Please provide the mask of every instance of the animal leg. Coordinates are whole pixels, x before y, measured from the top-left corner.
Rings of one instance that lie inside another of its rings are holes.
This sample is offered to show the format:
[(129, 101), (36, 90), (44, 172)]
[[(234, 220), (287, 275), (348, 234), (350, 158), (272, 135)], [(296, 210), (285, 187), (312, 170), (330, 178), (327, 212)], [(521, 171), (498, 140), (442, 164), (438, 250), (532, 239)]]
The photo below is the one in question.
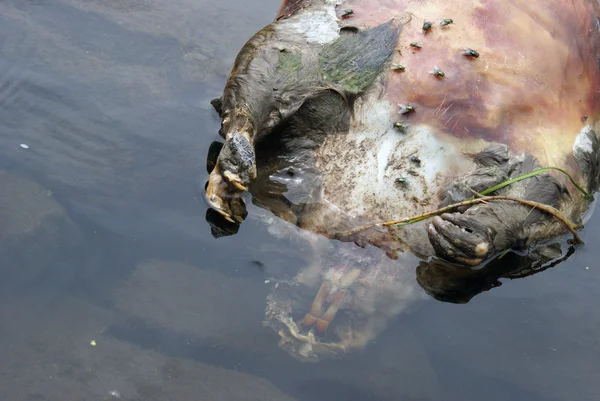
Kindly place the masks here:
[(345, 298), (348, 293), (347, 290), (338, 290), (332, 297), (329, 308), (325, 312), (320, 319), (317, 320), (316, 325), (318, 332), (322, 333), (326, 332), (330, 324), (335, 317)]
[(441, 202), (441, 207), (457, 203), (509, 179), (508, 177), (507, 164), (510, 158), (508, 146), (504, 145), (493, 145), (476, 155), (473, 160), (477, 163), (478, 168), (453, 182), (440, 194)]
[[(324, 334), (327, 330), (329, 325), (334, 319), (341, 306), (342, 306), (350, 288), (358, 279), (360, 275), (360, 269), (350, 269), (323, 281), (317, 294), (311, 306), (309, 313), (306, 314), (303, 321), (303, 326), (308, 328), (314, 325), (319, 333)], [(328, 305), (326, 310), (323, 313), (324, 305)]]
[(262, 30), (251, 39), (240, 52), (229, 76), (222, 98), (212, 103), (222, 119), (221, 134), (226, 140), (217, 160), (217, 166), (210, 175), (206, 195), (207, 200), (214, 209), (228, 219), (241, 221), (242, 216), (236, 213), (230, 201), (239, 199), (242, 193), (249, 190), (251, 182), (257, 177), (255, 146), (261, 138), (276, 132), (280, 134), (285, 125), (294, 132), (297, 137), (307, 134), (313, 135), (332, 130), (343, 131), (349, 121), (353, 102), (377, 82), (394, 53), (398, 39), (399, 29), (398, 23), (393, 20), (368, 30), (342, 35), (326, 44), (311, 42), (298, 31), (292, 19), (275, 22)]
[[(518, 203), (507, 201), (500, 201), (473, 206), (465, 210), (434, 217), (428, 227), (428, 237), (438, 256), (449, 261), (472, 266), (478, 265), (497, 253), (507, 249), (524, 247), (554, 236), (560, 235), (564, 228), (554, 219), (543, 212)], [(497, 147), (487, 150), (476, 156), (481, 169), (467, 176), (449, 188), (444, 202), (448, 204), (463, 200), (473, 195), (473, 191), (478, 192), (496, 184), (540, 168), (536, 160), (530, 155), (509, 156), (508, 150)], [(566, 190), (556, 179), (547, 174), (541, 174), (510, 185), (494, 193), (537, 202), (556, 207), (565, 196)], [(489, 180), (469, 181), (481, 177), (494, 179)]]
[(320, 319), (323, 312), (323, 305), (326, 301), (328, 296), (329, 296), (330, 286), (327, 281), (323, 281), (317, 294), (311, 306), (310, 311), (306, 315), (303, 321), (303, 325), (306, 327), (310, 327), (317, 323), (318, 319)]
[(221, 174), (218, 164), (210, 174), (206, 192), (207, 199), (213, 209), (223, 216), (226, 220), (232, 223), (238, 222), (241, 223), (247, 215), (244, 199), (242, 197), (242, 191), (229, 190), (229, 185)]

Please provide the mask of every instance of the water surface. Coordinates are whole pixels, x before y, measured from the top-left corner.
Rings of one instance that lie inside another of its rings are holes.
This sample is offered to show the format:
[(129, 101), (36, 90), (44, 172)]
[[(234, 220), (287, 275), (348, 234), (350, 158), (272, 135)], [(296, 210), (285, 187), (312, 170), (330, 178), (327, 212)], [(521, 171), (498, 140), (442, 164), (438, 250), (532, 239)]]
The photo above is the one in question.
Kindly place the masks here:
[(304, 266), (292, 243), (274, 239), (260, 220), (250, 218), (235, 236), (214, 239), (205, 218), (206, 206), (195, 198), (206, 179), (206, 154), (210, 143), (218, 138), (219, 122), (208, 101), (219, 95), (233, 60), (244, 41), (273, 18), (280, 0), (171, 0), (5, 0), (0, 3), (0, 213), (0, 240), (11, 249), (0, 254), (0, 398), (4, 400), (104, 400), (120, 398), (126, 400), (483, 400), (600, 400), (599, 352), (600, 310), (598, 306), (600, 215), (596, 214), (581, 235), (588, 244), (560, 265), (524, 279), (502, 280), (503, 284), (459, 305), (432, 300), (417, 303), (395, 319), (375, 344), (342, 360), (302, 365), (277, 347), (276, 334), (262, 325), (269, 275), (285, 267), (289, 274)]

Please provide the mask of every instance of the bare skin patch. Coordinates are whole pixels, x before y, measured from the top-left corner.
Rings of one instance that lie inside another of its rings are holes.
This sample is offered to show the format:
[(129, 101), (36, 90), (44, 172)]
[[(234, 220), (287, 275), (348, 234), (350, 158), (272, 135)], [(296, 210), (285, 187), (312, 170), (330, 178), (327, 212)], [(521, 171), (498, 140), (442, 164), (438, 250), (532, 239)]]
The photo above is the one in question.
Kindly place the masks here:
[[(526, 152), (549, 164), (562, 163), (577, 134), (583, 126), (581, 116), (596, 118), (600, 105), (600, 73), (597, 62), (600, 52), (600, 32), (596, 25), (595, 2), (551, 0), (535, 5), (527, 0), (510, 1), (492, 0), (453, 2), (438, 0), (419, 2), (404, 0), (383, 1), (371, 0), (358, 2), (349, 0), (342, 3), (339, 8), (353, 8), (353, 19), (344, 23), (364, 27), (375, 26), (404, 12), (412, 15), (412, 19), (403, 26), (395, 62), (405, 68), (401, 75), (391, 70), (387, 75), (386, 96), (390, 102), (415, 105), (417, 112), (411, 117), (414, 122), (431, 125), (435, 131), (450, 134), (460, 138), (480, 138), (509, 145), (515, 152)], [(446, 74), (442, 80), (429, 74), (435, 65)], [(424, 19), (435, 22), (430, 31), (424, 33), (422, 28)], [(465, 55), (465, 49), (478, 49), (478, 59)], [(439, 22), (450, 17), (454, 23), (442, 28)], [(410, 45), (415, 42), (420, 43), (419, 49)]]

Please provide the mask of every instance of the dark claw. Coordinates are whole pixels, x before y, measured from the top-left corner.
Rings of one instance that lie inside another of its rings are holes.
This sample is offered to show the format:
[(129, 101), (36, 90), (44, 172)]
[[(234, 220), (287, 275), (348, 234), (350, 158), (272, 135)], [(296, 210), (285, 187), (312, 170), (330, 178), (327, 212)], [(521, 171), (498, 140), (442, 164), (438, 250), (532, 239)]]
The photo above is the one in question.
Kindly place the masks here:
[(240, 223), (247, 217), (247, 212), (244, 200), (241, 192), (236, 189), (232, 189), (224, 179), (217, 166), (210, 175), (208, 184), (206, 187), (206, 199), (211, 207), (228, 221), (232, 223), (236, 222)]

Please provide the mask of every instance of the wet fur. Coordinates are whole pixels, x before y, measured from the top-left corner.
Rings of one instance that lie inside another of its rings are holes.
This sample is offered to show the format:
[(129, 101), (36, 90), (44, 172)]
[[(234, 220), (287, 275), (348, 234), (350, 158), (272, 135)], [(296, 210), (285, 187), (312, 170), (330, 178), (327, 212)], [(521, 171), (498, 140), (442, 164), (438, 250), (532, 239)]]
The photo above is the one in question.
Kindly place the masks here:
[[(462, 213), (447, 214), (435, 219), (429, 228), (429, 237), (437, 255), (456, 262), (470, 264), (478, 264), (495, 254), (504, 250), (522, 248), (554, 237), (562, 231), (559, 222), (545, 212), (512, 202), (496, 202), (461, 210)], [(530, 155), (512, 156), (506, 146), (495, 145), (478, 154), (473, 159), (481, 166), (452, 184), (442, 193), (442, 206), (460, 202), (500, 183), (533, 171), (541, 167), (535, 158)], [(549, 174), (541, 174), (512, 184), (489, 195), (504, 195), (549, 205), (564, 210), (561, 203), (568, 202), (570, 195), (560, 181)]]
[[(222, 98), (212, 103), (223, 119), (221, 134), (227, 139), (211, 174), (233, 213), (245, 217), (240, 193), (219, 175), (230, 170), (250, 186), (253, 202), (292, 224), (298, 237), (309, 237), (315, 261), (292, 280), (275, 288), (268, 301), (267, 316), (293, 354), (304, 356), (308, 343), (286, 338), (289, 328), (280, 318), (295, 325), (307, 310), (321, 279), (326, 280), (346, 269), (360, 267), (361, 277), (343, 306), (345, 313), (335, 319), (338, 327), (337, 340), (351, 348), (364, 346), (382, 330), (388, 319), (422, 294), (415, 287), (410, 267), (417, 266), (418, 282), (430, 295), (453, 302), (467, 302), (473, 295), (499, 285), (498, 278), (524, 274), (537, 264), (560, 257), (560, 248), (540, 247), (522, 258), (509, 256), (500, 263), (483, 263), (506, 249), (529, 250), (534, 244), (561, 236), (565, 231), (557, 221), (541, 211), (510, 202), (495, 202), (464, 209), (427, 221), (399, 228), (365, 230), (344, 240), (368, 248), (358, 252), (353, 245), (327, 239), (383, 216), (391, 218), (458, 202), (490, 187), (541, 167), (532, 154), (546, 149), (528, 141), (525, 155), (522, 140), (532, 133), (510, 128), (511, 121), (489, 118), (477, 98), (464, 99), (465, 92), (477, 95), (485, 93), (486, 78), (475, 92), (468, 85), (452, 87), (454, 80), (411, 81), (411, 73), (389, 75), (401, 25), (393, 20), (362, 31), (345, 23), (346, 29), (334, 31), (336, 39), (310, 37), (313, 22), (298, 23), (319, 7), (334, 19), (331, 1), (289, 0), (283, 4), (277, 21), (255, 35), (238, 55)], [(563, 178), (549, 173), (518, 182), (496, 193), (553, 205), (571, 219), (576, 221), (590, 204), (578, 193), (567, 191)], [(591, 128), (579, 136), (572, 154), (563, 146), (554, 147), (550, 156), (561, 165), (576, 161), (590, 191), (598, 190), (600, 175), (600, 142)], [(427, 92), (411, 121), (416, 128), (395, 132), (390, 125), (400, 98), (419, 102), (417, 85), (423, 82), (437, 88)], [(421, 151), (420, 172), (413, 176), (423, 182), (419, 192), (396, 186), (393, 175), (410, 171), (409, 153)], [(444, 47), (430, 54), (450, 61), (442, 52), (456, 50), (455, 71), (483, 68), (483, 64), (465, 60), (453, 46), (438, 42), (429, 45)], [(446, 112), (454, 107), (464, 111), (474, 106), (472, 116), (460, 120)], [(509, 99), (520, 93), (532, 96), (538, 93), (527, 87), (513, 87)], [(483, 78), (504, 77), (498, 70), (487, 71)], [(456, 99), (445, 105), (447, 93), (456, 95)], [(559, 139), (571, 143), (570, 131)], [(480, 267), (466, 270), (456, 264)], [(551, 110), (545, 102), (538, 110)], [(509, 80), (500, 79), (505, 87), (510, 87)], [(462, 82), (467, 83), (473, 76), (465, 75)], [(358, 9), (368, 2), (355, 2)], [(442, 101), (424, 102), (429, 97)], [(377, 166), (374, 178), (372, 158)], [(538, 101), (525, 97), (524, 103)], [(229, 231), (213, 231), (218, 236)], [(410, 32), (409, 24), (401, 27)], [(419, 55), (426, 57), (427, 48)]]
[[(332, 43), (323, 46), (310, 44), (288, 32), (283, 23), (265, 28), (249, 41), (237, 59), (221, 99), (212, 102), (224, 120), (222, 131), (225, 136), (235, 130), (250, 129), (255, 138), (268, 134), (296, 113), (304, 103), (313, 98), (320, 97), (323, 92), (336, 92), (348, 103), (365, 92), (381, 74), (393, 53), (400, 31), (394, 22), (389, 22), (364, 32), (345, 33)], [(297, 58), (298, 66), (285, 66), (284, 58)]]
[[(250, 40), (238, 56), (221, 100), (213, 103), (223, 118), (222, 134), (227, 141), (219, 157), (219, 168), (222, 173), (231, 170), (247, 186), (255, 175), (253, 145), (262, 138), (286, 132), (295, 134), (279, 138), (296, 165), (314, 166), (304, 169), (315, 177), (319, 175), (311, 155), (329, 133), (346, 132), (351, 125), (356, 100), (373, 88), (388, 66), (394, 53), (400, 31), (398, 23), (393, 20), (365, 31), (343, 30), (337, 39), (325, 44), (311, 42), (297, 33), (294, 18), (280, 20), (262, 30)], [(477, 262), (506, 247), (522, 246), (558, 234), (557, 223), (538, 210), (528, 210), (524, 206), (502, 203), (497, 206), (480, 206), (455, 216), (456, 224), (446, 224), (447, 234), (441, 224), (436, 233), (428, 235), (438, 254), (452, 260)], [(539, 167), (537, 161), (530, 155), (512, 156), (505, 145), (494, 145), (473, 157), (479, 168), (451, 183), (441, 196), (441, 206), (461, 201), (480, 191)], [(280, 179), (279, 191), (270, 190), (271, 200), (255, 191), (256, 199), (263, 199), (262, 204), (276, 205), (286, 219), (314, 231), (333, 236), (348, 224), (356, 224), (356, 220), (349, 223), (342, 213), (335, 213), (321, 200), (322, 192), (315, 188), (296, 188), (295, 195), (311, 202), (292, 203), (285, 199), (286, 185)], [(560, 207), (559, 200), (568, 195), (565, 188), (552, 175), (544, 174), (512, 185), (499, 193)], [(592, 189), (598, 180), (598, 139), (593, 133), (594, 152), (580, 155), (578, 161), (591, 171), (589, 185)], [(489, 243), (490, 250), (480, 257), (472, 256), (474, 246)], [(568, 211), (572, 218), (583, 209), (583, 204)], [(447, 241), (457, 237), (461, 249)], [(289, 2), (293, 6), (309, 6), (301, 2)], [(339, 218), (315, 218), (333, 214)], [(491, 229), (500, 222), (500, 227)]]
[[(222, 118), (221, 134), (226, 140), (217, 162), (217, 169), (209, 189), (213, 194), (210, 198), (213, 205), (229, 215), (235, 210), (242, 211), (233, 217), (241, 221), (243, 203), (239, 196), (217, 197), (214, 193), (224, 190), (228, 182), (235, 182), (235, 186), (240, 189), (247, 188), (257, 175), (255, 155), (253, 151), (256, 141), (282, 127), (307, 104), (300, 116), (307, 114), (311, 104), (318, 104), (325, 109), (317, 111), (325, 117), (307, 116), (302, 120), (296, 117), (294, 121), (310, 126), (339, 115), (341, 110), (328, 108), (327, 102), (322, 102), (323, 97), (341, 98), (347, 107), (340, 115), (349, 117), (352, 113), (353, 104), (382, 74), (394, 51), (400, 29), (393, 20), (374, 28), (364, 31), (337, 33), (338, 38), (324, 44), (317, 40), (311, 42), (298, 33), (297, 21), (292, 19), (278, 21), (266, 27), (249, 40), (236, 59), (222, 97), (211, 102)], [(337, 130), (344, 130), (349, 124), (340, 122)]]

